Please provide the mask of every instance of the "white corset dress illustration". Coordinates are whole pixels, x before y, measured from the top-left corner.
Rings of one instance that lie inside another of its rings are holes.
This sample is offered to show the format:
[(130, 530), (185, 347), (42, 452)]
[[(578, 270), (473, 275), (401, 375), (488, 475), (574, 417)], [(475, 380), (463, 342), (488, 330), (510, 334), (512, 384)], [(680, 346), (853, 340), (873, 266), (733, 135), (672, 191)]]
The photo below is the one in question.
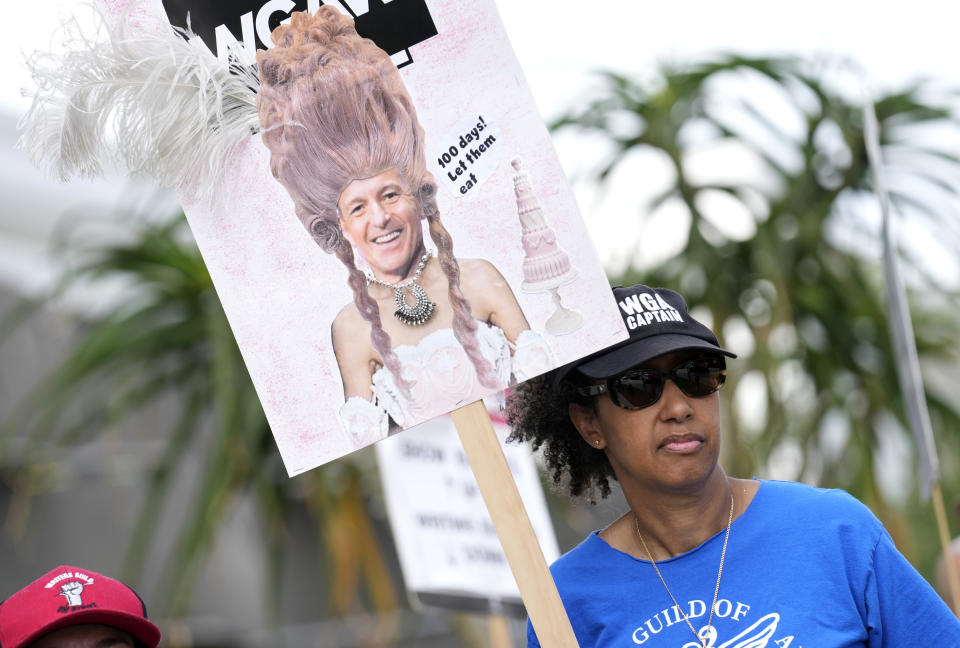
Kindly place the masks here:
[[(357, 397), (351, 397), (340, 410), (341, 422), (359, 448), (387, 436), (387, 415), (403, 429), (475, 401), (491, 393), (491, 388), (482, 384), (473, 364), (450, 328), (431, 332), (415, 345), (401, 345), (394, 348), (403, 368), (403, 376), (411, 383), (411, 398), (405, 398), (397, 386), (392, 374), (385, 368), (378, 369), (372, 376), (373, 402)], [(556, 364), (552, 351), (542, 336), (529, 329), (520, 333), (515, 344), (511, 344), (501, 329), (478, 321), (477, 338), (480, 352), (492, 365), (496, 388), (502, 390), (514, 382), (521, 381), (550, 369)]]

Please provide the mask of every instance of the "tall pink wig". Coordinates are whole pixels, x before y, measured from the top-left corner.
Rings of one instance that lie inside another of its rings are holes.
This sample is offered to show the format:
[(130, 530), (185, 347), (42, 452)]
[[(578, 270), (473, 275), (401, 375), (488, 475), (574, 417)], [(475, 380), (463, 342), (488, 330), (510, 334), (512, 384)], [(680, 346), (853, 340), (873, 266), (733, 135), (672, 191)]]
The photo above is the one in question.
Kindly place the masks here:
[(352, 248), (338, 225), (337, 203), (343, 190), (352, 180), (365, 179), (396, 167), (416, 197), (438, 251), (438, 259), (449, 283), (449, 296), (454, 312), (453, 332), (476, 368), (481, 383), (496, 387), (492, 365), (479, 352), (476, 334), (477, 325), (461, 290), (459, 266), (453, 254), (452, 239), (440, 220), (436, 199), (437, 183), (426, 168), (423, 130), (416, 117), (415, 109), (398, 71), (387, 54), (368, 39), (359, 37), (351, 19), (324, 5), (312, 16), (305, 12), (293, 13), (290, 24), (280, 26), (272, 33), (274, 48), (257, 53), (260, 81), (258, 105), (263, 141), (271, 152), (271, 171), (293, 199), (296, 214), (322, 249), (337, 256), (350, 272), (348, 280), (358, 312), (372, 326), (371, 342), (400, 387), (408, 387), (387, 333), (383, 330), (377, 305), (367, 291), (365, 275), (356, 267)]

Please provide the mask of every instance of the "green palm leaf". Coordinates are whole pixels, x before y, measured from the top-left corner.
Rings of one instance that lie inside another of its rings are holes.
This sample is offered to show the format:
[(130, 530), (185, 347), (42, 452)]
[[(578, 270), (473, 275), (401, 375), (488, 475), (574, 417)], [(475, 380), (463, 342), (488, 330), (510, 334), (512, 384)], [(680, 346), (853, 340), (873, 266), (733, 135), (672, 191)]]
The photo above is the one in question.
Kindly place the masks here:
[[(324, 571), (344, 573), (349, 586), (330, 596), (336, 613), (355, 612), (370, 607), (381, 612), (398, 606), (394, 583), (375, 539), (356, 536), (350, 542), (365, 549), (347, 569), (335, 563), (337, 548), (330, 545), (330, 527), (347, 518), (364, 533), (372, 534), (372, 524), (362, 495), (367, 485), (350, 457), (293, 481), (286, 477), (268, 425), (201, 256), (180, 213), (160, 223), (141, 225), (127, 242), (117, 244), (69, 245), (70, 254), (81, 259), (59, 285), (58, 294), (82, 284), (120, 281), (127, 287), (123, 300), (103, 316), (85, 320), (70, 351), (19, 406), (2, 428), (0, 454), (15, 466), (20, 499), (8, 519), (8, 527), (23, 530), (29, 522), (30, 496), (43, 492), (52, 477), (47, 459), (53, 449), (69, 447), (100, 434), (144, 435), (159, 449), (148, 473), (145, 496), (130, 538), (122, 577), (137, 584), (148, 556), (154, 557), (162, 519), (186, 464), (199, 460), (201, 476), (193, 492), (173, 550), (164, 557), (164, 577), (158, 597), (167, 613), (179, 617), (189, 615), (196, 576), (240, 497), (251, 497), (261, 518), (271, 611), (275, 620), (282, 618), (282, 577), (289, 515), (310, 512), (304, 501), (320, 498), (327, 504), (314, 511)], [(148, 431), (125, 430), (134, 415), (149, 408), (159, 410), (170, 427)], [(0, 333), (8, 333), (39, 306), (25, 301), (0, 323)], [(329, 488), (328, 470), (352, 473), (352, 489)]]
[[(655, 152), (676, 178), (641, 207), (640, 219), (673, 199), (682, 202), (692, 222), (681, 253), (655, 268), (641, 260), (611, 281), (626, 284), (637, 282), (678, 288), (695, 308), (706, 309), (717, 332), (746, 324), (753, 342), (753, 353), (733, 367), (726, 391), (726, 466), (737, 475), (765, 475), (772, 458), (794, 447), (799, 453), (794, 476), (846, 489), (865, 500), (901, 534), (916, 528), (916, 537), (899, 539), (918, 552), (913, 558), (928, 573), (938, 549), (931, 516), (916, 504), (915, 491), (889, 502), (875, 460), (884, 420), (905, 420), (891, 349), (879, 256), (879, 231), (872, 230), (861, 206), (873, 196), (863, 139), (861, 109), (854, 93), (815, 73), (802, 60), (729, 57), (701, 64), (662, 68), (656, 80), (645, 84), (612, 72), (600, 74), (601, 90), (554, 122), (552, 128), (605, 140), (612, 153), (583, 179), (609, 190), (613, 172), (632, 154)], [(960, 256), (960, 220), (943, 205), (960, 191), (958, 156), (919, 134), (960, 127), (950, 106), (930, 104), (928, 84), (919, 83), (875, 100), (885, 145), (895, 158), (892, 198), (914, 226), (924, 224), (953, 255)], [(914, 300), (913, 314), (920, 353), (927, 358), (960, 358), (960, 297), (907, 254), (905, 260), (925, 300)], [(764, 183), (754, 173), (736, 181), (693, 181), (690, 169), (692, 155), (730, 143), (757, 159)], [(959, 403), (928, 393), (942, 452), (953, 453), (954, 460), (945, 462), (944, 491), (960, 495), (960, 476), (955, 453), (960, 444)], [(745, 240), (732, 240), (718, 229), (724, 214), (703, 214), (697, 199), (707, 190), (720, 191), (741, 203), (753, 216), (755, 232)], [(747, 428), (737, 404), (741, 381), (748, 374), (763, 380), (748, 380), (745, 387), (759, 397), (765, 414), (760, 431)], [(830, 437), (839, 433), (847, 439), (840, 453), (832, 452)], [(861, 249), (850, 248), (847, 239), (859, 240)], [(875, 244), (874, 256), (860, 250)]]

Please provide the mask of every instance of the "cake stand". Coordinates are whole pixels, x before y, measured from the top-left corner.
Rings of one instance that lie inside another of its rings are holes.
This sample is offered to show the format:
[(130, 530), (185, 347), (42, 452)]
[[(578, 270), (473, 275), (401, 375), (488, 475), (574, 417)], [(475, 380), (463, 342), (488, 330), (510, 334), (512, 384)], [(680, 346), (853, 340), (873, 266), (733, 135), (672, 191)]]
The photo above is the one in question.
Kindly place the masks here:
[(558, 288), (573, 282), (578, 276), (577, 269), (572, 267), (569, 271), (554, 278), (538, 282), (522, 282), (521, 291), (528, 293), (551, 292), (555, 308), (553, 314), (546, 320), (544, 328), (547, 333), (556, 336), (567, 335), (579, 329), (583, 323), (583, 316), (578, 312), (565, 307), (562, 303)]

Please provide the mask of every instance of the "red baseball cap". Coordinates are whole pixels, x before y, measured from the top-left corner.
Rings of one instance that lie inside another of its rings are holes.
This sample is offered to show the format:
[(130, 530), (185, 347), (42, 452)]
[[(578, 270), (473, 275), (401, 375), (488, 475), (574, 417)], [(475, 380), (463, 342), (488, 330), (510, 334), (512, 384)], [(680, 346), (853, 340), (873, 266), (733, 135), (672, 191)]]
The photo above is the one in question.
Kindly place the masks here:
[(147, 617), (146, 606), (134, 590), (119, 581), (88, 570), (69, 566), (61, 566), (54, 569), (0, 603), (0, 648), (25, 648), (48, 633), (66, 627), (81, 624), (101, 624), (117, 628), (130, 634), (151, 648), (157, 648), (162, 633)]

